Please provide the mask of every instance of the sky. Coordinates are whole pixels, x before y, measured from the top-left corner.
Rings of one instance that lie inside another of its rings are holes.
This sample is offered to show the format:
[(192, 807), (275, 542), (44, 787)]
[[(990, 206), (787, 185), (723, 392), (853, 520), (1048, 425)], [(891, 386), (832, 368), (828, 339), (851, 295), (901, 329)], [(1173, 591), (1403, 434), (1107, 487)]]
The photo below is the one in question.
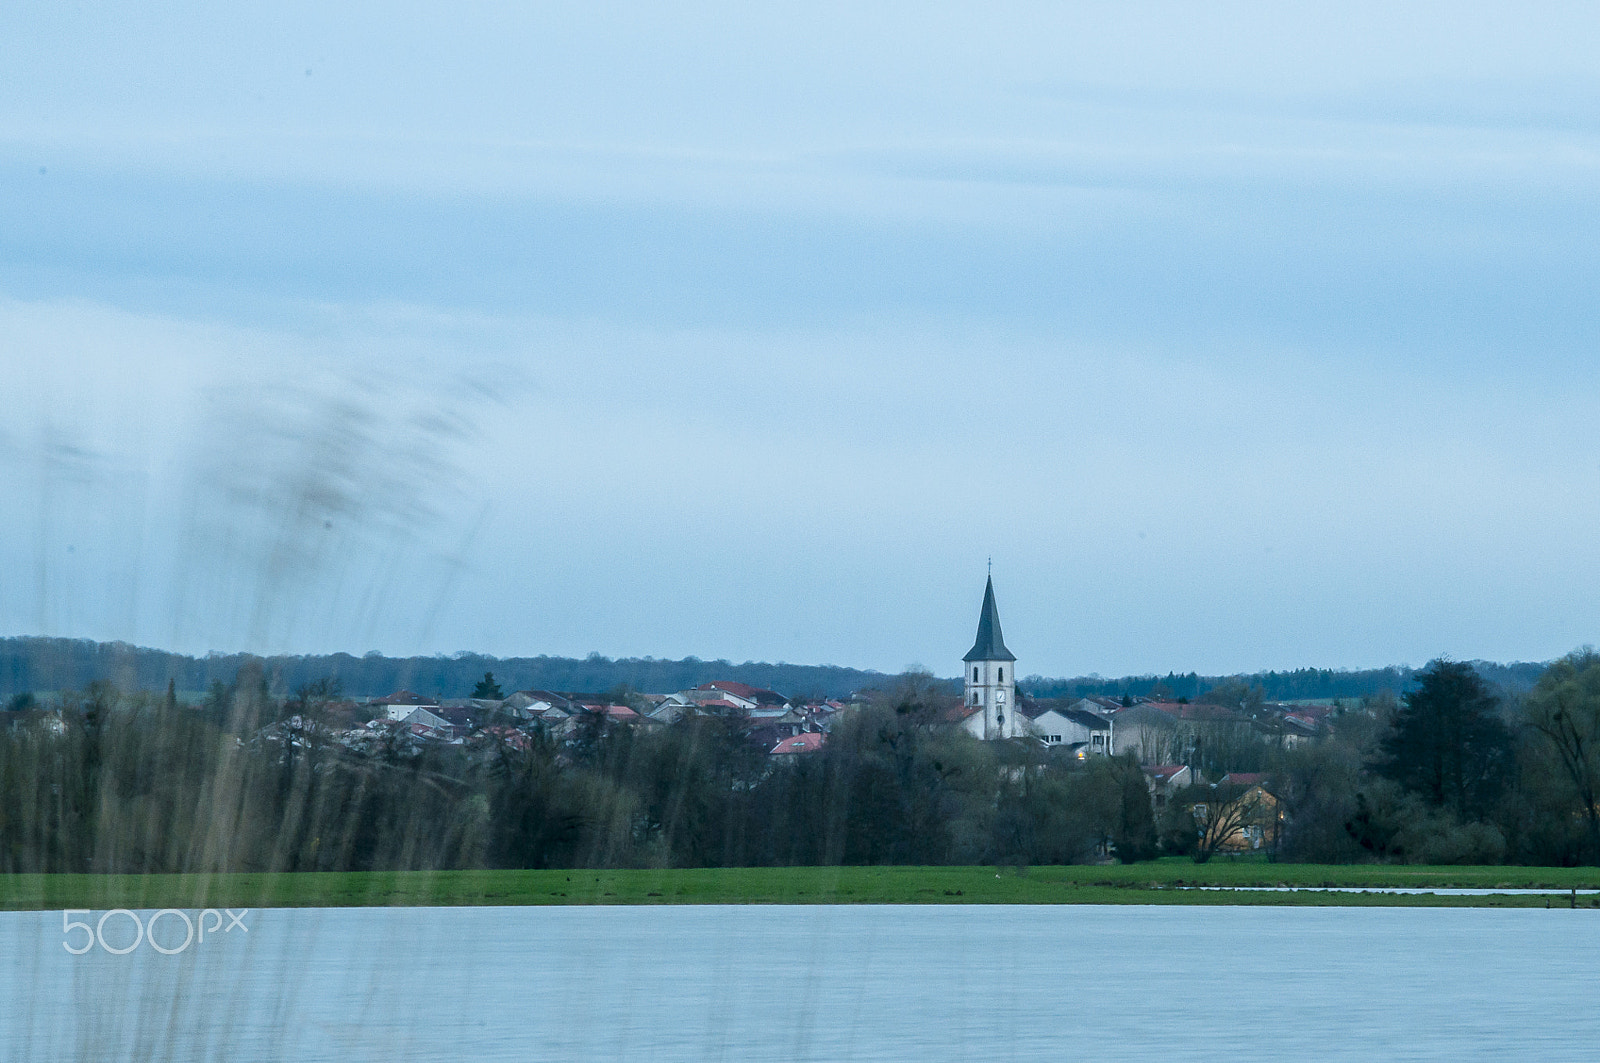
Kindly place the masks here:
[(1420, 664), (1435, 657), (1545, 660), (1595, 640), (1600, 621), (1600, 355), (1600, 11), (1588, 4), (554, 4), (18, 3), (0, 40), (0, 633), (116, 639), (183, 651), (481, 653), (727, 658), (955, 672), (972, 636), (990, 558), (1006, 637), (1023, 673), (1056, 676)]

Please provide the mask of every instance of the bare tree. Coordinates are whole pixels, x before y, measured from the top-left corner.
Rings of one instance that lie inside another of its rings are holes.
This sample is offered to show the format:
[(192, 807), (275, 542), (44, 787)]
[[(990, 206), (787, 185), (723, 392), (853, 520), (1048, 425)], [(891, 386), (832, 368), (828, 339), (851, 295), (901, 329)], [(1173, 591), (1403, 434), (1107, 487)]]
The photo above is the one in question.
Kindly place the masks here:
[(1600, 859), (1600, 749), (1600, 654), (1587, 647), (1555, 662), (1541, 678), (1527, 701), (1527, 723), (1554, 747), (1569, 778), (1575, 787), (1587, 829), (1591, 859)]
[(1248, 828), (1258, 825), (1265, 810), (1264, 792), (1260, 786), (1247, 787), (1212, 784), (1208, 787), (1193, 787), (1187, 793), (1197, 830), (1197, 840), (1193, 858), (1196, 863), (1204, 863), (1220, 850), (1244, 839)]

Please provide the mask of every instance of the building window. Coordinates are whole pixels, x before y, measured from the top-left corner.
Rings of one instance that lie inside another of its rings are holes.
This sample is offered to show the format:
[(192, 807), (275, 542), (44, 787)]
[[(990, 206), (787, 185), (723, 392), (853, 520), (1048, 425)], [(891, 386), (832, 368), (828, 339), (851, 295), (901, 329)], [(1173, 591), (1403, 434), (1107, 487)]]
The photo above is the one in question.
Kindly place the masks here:
[(1003, 683), (1004, 681), (1004, 669), (1002, 665), (998, 670), (998, 682)]
[(973, 682), (978, 682), (979, 678), (979, 671), (976, 666), (973, 671)]

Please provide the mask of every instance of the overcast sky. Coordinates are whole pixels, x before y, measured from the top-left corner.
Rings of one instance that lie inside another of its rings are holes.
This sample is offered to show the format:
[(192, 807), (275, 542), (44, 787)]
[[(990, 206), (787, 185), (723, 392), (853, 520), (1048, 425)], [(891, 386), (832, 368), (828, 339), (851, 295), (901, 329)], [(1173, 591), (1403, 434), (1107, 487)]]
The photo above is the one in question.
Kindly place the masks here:
[(1588, 4), (1218, 4), (431, 4), (79, 4), (9, 3), (0, 42), (0, 483), (0, 632), (119, 639), (180, 650), (456, 652), (761, 659), (954, 673), (972, 635), (990, 556), (1005, 630), (1024, 674), (1370, 666), (1434, 658), (1546, 659), (1596, 639), (1600, 624), (1600, 356), (1600, 11)]

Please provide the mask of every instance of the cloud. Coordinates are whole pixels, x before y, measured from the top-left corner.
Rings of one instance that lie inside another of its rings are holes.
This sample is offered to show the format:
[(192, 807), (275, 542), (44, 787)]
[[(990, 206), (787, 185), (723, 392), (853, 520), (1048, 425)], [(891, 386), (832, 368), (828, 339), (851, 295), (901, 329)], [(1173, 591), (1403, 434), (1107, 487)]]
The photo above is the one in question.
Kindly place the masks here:
[[(44, 573), (1, 617), (9, 626), (212, 645), (631, 653), (824, 660), (884, 667), (960, 653), (973, 607), (964, 575), (995, 554), (1008, 624), (1037, 672), (1246, 667), (1555, 654), (1589, 637), (1594, 587), (1570, 570), (1594, 527), (1595, 248), (1594, 19), (1548, 4), (1502, 16), (1358, 5), (1329, 16), (1258, 4), (1215, 11), (1168, 5), (732, 9), (717, 4), (573, 12), (507, 7), (206, 12), (178, 3), (109, 17), (25, 4), (0, 52), (18, 90), (0, 109), (0, 304), (17, 415), (4, 461), (36, 487), (0, 548), (16, 571)], [(57, 532), (84, 529), (71, 560)]]

